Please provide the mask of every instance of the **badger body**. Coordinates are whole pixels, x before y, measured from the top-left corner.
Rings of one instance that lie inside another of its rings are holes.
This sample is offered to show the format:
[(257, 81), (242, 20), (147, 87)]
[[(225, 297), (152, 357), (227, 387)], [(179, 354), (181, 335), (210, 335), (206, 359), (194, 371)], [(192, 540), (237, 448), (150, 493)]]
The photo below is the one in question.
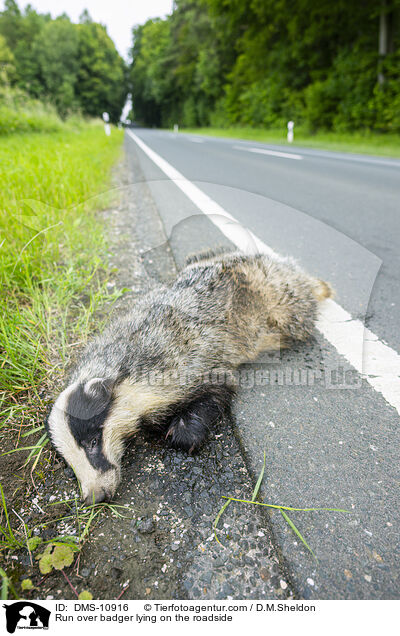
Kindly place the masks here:
[(223, 253), (207, 252), (190, 259), (171, 286), (158, 288), (146, 295), (124, 316), (114, 319), (105, 331), (89, 343), (72, 373), (67, 387), (56, 400), (47, 421), (48, 433), (54, 445), (72, 467), (81, 483), (84, 498), (89, 503), (112, 498), (120, 480), (120, 468), (125, 440), (143, 427), (155, 427), (174, 445), (192, 452), (200, 446), (210, 425), (222, 414), (229, 410), (234, 390), (233, 370), (242, 363), (252, 361), (263, 351), (289, 346), (291, 342), (306, 340), (313, 332), (319, 301), (332, 295), (329, 285), (310, 276), (289, 259), (261, 254), (250, 256), (239, 253)]

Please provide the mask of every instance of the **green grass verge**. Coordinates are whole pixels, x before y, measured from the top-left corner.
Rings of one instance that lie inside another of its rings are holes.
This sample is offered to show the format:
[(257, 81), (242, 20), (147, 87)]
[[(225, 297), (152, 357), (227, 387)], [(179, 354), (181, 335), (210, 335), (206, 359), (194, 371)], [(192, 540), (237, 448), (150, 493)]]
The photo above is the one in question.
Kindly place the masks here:
[(17, 89), (12, 89), (5, 85), (0, 85), (0, 137), (7, 136), (22, 132), (50, 132), (61, 131), (65, 126), (53, 106), (41, 102), (30, 97), (23, 92)]
[(106, 250), (102, 223), (94, 212), (110, 204), (111, 168), (120, 156), (123, 132), (113, 128), (111, 137), (106, 137), (101, 122), (85, 124), (76, 120), (56, 132), (44, 134), (15, 134), (3, 138), (0, 145), (0, 288), (0, 434), (13, 428), (18, 431), (19, 446), (26, 446), (26, 436), (40, 428), (43, 418), (43, 388), (61, 374), (61, 366), (67, 363), (74, 346), (84, 339), (95, 311), (109, 297), (105, 287), (107, 264), (103, 261)]
[(294, 144), (288, 144), (286, 137), (286, 131), (282, 129), (272, 129), (268, 130), (243, 127), (221, 129), (217, 128), (204, 128), (182, 129), (182, 132), (196, 134), (247, 140), (275, 144), (286, 145), (289, 149), (292, 145), (333, 151), (348, 152), (398, 158), (400, 157), (400, 135), (393, 134), (363, 133), (349, 133), (321, 132), (310, 134), (300, 126), (294, 128)]
[(19, 132), (45, 132), (62, 131), (63, 125), (61, 121), (54, 111), (45, 108), (44, 106), (35, 108), (20, 110), (16, 110), (1, 103), (0, 108), (0, 136), (7, 136)]

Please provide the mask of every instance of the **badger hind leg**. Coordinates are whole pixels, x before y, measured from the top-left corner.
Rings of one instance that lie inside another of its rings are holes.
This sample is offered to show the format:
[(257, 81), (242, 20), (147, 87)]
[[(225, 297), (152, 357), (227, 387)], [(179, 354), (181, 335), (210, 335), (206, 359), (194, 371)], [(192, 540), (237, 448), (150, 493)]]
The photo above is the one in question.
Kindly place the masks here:
[(233, 391), (228, 387), (219, 386), (208, 389), (203, 388), (203, 394), (182, 405), (179, 405), (176, 414), (170, 419), (166, 437), (170, 442), (173, 447), (180, 448), (187, 451), (190, 455), (201, 446), (205, 439), (208, 431), (212, 424), (220, 417), (230, 413), (230, 408)]

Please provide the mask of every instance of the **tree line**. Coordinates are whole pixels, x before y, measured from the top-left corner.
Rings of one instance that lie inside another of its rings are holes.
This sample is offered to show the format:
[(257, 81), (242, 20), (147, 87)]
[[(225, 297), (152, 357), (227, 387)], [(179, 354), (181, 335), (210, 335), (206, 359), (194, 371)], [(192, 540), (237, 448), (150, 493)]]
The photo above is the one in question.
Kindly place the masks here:
[(53, 20), (49, 14), (40, 14), (29, 5), (22, 12), (14, 0), (6, 0), (4, 10), (0, 15), (0, 87), (5, 84), (21, 91), (33, 98), (53, 104), (62, 118), (74, 112), (79, 111), (88, 116), (101, 116), (103, 111), (109, 112), (112, 122), (118, 121), (126, 98), (127, 90), (127, 66), (117, 51), (104, 26), (93, 21), (87, 11), (82, 12), (79, 24), (72, 23), (66, 13)]
[(186, 126), (217, 126), (244, 125), (262, 127), (284, 126), (290, 118), (312, 130), (323, 129), (341, 131), (356, 129), (400, 132), (400, 0), (273, 0), (175, 0), (173, 13), (165, 19), (154, 19), (134, 28), (129, 79), (133, 100), (133, 117), (139, 122), (152, 126), (169, 126), (176, 123)]

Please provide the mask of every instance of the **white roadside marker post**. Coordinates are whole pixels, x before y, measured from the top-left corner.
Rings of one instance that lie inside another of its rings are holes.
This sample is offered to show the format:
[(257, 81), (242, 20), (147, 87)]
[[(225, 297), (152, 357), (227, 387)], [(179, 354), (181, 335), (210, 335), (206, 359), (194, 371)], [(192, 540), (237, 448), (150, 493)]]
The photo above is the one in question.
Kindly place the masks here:
[(109, 116), (108, 112), (103, 112), (102, 116), (104, 123), (105, 121), (104, 127), (106, 136), (110, 136), (111, 132), (111, 131), (109, 123)]
[(174, 129), (174, 133), (178, 133), (179, 128), (178, 125), (179, 124), (174, 124), (173, 131)]
[(287, 124), (288, 131), (287, 135), (287, 139), (288, 143), (292, 143), (293, 141), (294, 135), (293, 130), (294, 126), (294, 122), (293, 121), (289, 121)]

